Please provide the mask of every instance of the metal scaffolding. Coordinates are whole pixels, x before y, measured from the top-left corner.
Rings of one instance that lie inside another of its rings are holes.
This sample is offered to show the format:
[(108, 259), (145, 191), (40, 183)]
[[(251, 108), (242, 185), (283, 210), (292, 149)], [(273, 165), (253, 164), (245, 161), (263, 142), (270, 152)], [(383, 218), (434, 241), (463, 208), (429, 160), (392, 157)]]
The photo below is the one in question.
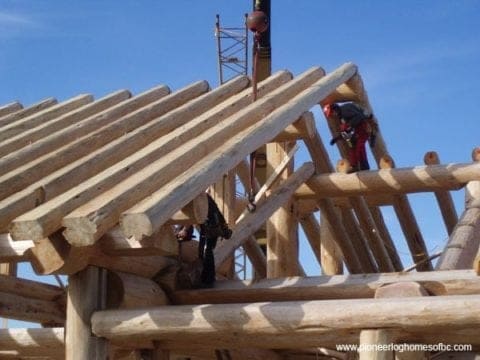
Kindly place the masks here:
[(248, 30), (246, 26), (246, 22), (247, 14), (245, 14), (245, 21), (243, 27), (220, 27), (220, 17), (217, 13), (216, 17), (215, 36), (217, 40), (218, 66), (220, 84), (222, 84), (236, 76), (248, 74)]

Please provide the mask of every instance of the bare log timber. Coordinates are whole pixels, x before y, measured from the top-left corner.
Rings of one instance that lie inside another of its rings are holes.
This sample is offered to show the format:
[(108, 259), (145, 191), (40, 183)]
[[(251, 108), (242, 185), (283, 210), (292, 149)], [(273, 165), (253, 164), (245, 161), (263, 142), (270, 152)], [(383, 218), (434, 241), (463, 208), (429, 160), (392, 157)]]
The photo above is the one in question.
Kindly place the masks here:
[[(194, 138), (190, 139), (141, 170), (141, 174), (137, 174), (126, 179), (109, 190), (107, 196), (99, 197), (82, 206), (64, 218), (63, 224), (66, 228), (65, 235), (69, 241), (85, 245), (95, 241), (106, 230), (118, 221), (118, 212), (125, 211), (140, 201), (146, 198), (147, 203), (155, 202), (155, 194), (149, 195), (154, 191), (160, 188), (166, 183), (183, 173), (189, 175), (193, 166), (210, 153), (218, 148), (218, 144), (227, 141), (232, 135), (252, 125), (261, 118), (264, 112), (268, 112), (280, 106), (287, 99), (311, 85), (323, 73), (317, 68), (312, 68), (297, 78), (275, 90), (270, 96), (261, 99), (228, 118), (222, 123), (216, 124), (207, 132), (203, 132)], [(149, 235), (158, 229), (150, 226), (148, 218), (138, 216), (139, 223), (138, 230), (133, 219), (125, 220), (125, 215), (121, 220), (121, 225), (126, 235), (138, 238), (144, 235)], [(218, 180), (225, 172), (210, 174), (215, 177), (212, 183)], [(135, 193), (129, 190), (135, 188)], [(98, 215), (91, 216), (93, 212)], [(174, 136), (173, 132), (170, 136)]]
[[(128, 217), (133, 216), (132, 222), (136, 223), (135, 217), (140, 216), (147, 225), (153, 229), (157, 229), (171, 216), (170, 212), (175, 211), (178, 206), (182, 207), (207, 186), (218, 179), (218, 173), (223, 173), (233, 168), (252, 151), (272, 139), (287, 126), (296, 120), (306, 111), (316, 104), (334, 88), (352, 76), (356, 71), (356, 67), (352, 64), (346, 64), (331, 74), (324, 77), (287, 103), (271, 113), (254, 126), (239, 133), (233, 138), (226, 142), (221, 148), (222, 153), (213, 152), (193, 167), (200, 174), (193, 179), (186, 179), (182, 176), (171, 182), (151, 197), (151, 201), (146, 201), (134, 208), (130, 209), (128, 213), (124, 214), (121, 221), (128, 228)], [(185, 191), (179, 189), (189, 189)]]
[(140, 310), (124, 310), (95, 312), (92, 317), (92, 327), (94, 334), (115, 341), (137, 338), (159, 340), (167, 347), (175, 344), (194, 345), (209, 338), (209, 347), (224, 348), (234, 344), (238, 348), (245, 347), (276, 348), (307, 347), (322, 343), (330, 336), (336, 335), (339, 342), (345, 332), (353, 332), (368, 328), (385, 328), (400, 329), (413, 335), (424, 335), (424, 331), (446, 327), (457, 332), (480, 330), (480, 295), (462, 296), (380, 299), (335, 300), (242, 304), (198, 305), (182, 305)]

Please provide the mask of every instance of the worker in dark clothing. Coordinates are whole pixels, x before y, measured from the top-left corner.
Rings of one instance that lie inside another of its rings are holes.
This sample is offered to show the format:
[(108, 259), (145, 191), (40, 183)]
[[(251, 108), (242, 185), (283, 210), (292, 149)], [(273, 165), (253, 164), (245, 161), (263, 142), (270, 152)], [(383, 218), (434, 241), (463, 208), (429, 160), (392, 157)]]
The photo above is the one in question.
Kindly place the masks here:
[(200, 225), (199, 253), (198, 254), (199, 258), (203, 260), (203, 267), (201, 275), (201, 280), (204, 285), (211, 286), (215, 281), (215, 264), (213, 250), (215, 249), (218, 238), (230, 239), (233, 230), (230, 230), (223, 216), (214, 200), (208, 194), (208, 214), (207, 219), (204, 223)]
[(349, 160), (351, 167), (350, 173), (370, 169), (365, 148), (365, 144), (368, 139), (370, 146), (374, 148), (376, 128), (376, 124), (373, 120), (373, 114), (368, 114), (358, 105), (352, 102), (339, 105), (335, 103), (324, 106), (324, 112), (327, 118), (332, 117), (340, 122), (339, 129), (340, 135), (330, 140), (330, 145), (334, 145), (338, 140), (343, 139), (347, 143), (349, 150)]

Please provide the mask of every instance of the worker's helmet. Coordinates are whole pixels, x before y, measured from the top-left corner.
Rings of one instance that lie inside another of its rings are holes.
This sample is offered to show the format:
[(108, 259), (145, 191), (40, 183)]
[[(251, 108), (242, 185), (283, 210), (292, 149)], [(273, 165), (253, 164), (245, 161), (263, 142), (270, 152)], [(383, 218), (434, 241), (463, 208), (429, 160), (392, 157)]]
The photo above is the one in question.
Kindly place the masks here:
[(268, 26), (268, 18), (266, 14), (262, 11), (254, 11), (248, 15), (246, 22), (248, 29), (252, 31), (252, 32), (256, 32), (261, 33), (267, 30)]
[(334, 103), (330, 104), (326, 104), (323, 108), (324, 113), (327, 118), (331, 117), (332, 115), (336, 115), (336, 113), (339, 109), (339, 108), (338, 104)]

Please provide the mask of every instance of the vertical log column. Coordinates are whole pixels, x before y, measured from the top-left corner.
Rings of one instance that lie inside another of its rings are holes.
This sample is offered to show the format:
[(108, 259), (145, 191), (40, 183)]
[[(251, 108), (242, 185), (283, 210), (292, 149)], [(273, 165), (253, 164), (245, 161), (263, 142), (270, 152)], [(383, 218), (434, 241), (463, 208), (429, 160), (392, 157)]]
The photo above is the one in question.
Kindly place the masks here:
[[(17, 264), (13, 263), (0, 263), (0, 275), (4, 275), (15, 276), (17, 275)], [(7, 328), (8, 326), (8, 319), (3, 318), (2, 320), (1, 318), (1, 323), (0, 327), (3, 328)]]
[[(414, 352), (407, 352), (408, 357), (401, 352), (394, 352), (391, 346), (394, 340), (390, 335), (388, 329), (366, 329), (361, 331), (360, 336), (360, 344), (364, 351), (360, 352), (360, 360), (385, 359), (394, 359), (401, 360), (407, 359), (418, 360), (427, 358), (425, 352), (420, 351)], [(418, 283), (414, 282), (401, 282), (384, 286), (377, 289), (375, 294), (375, 298), (380, 299), (389, 298), (408, 297), (429, 296), (428, 292)], [(384, 347), (383, 352), (380, 348)]]
[(98, 360), (107, 358), (106, 344), (105, 340), (92, 335), (90, 318), (93, 312), (97, 310), (101, 310), (104, 306), (105, 296), (105, 270), (90, 266), (85, 269), (69, 277), (67, 308), (66, 335), (66, 360)]
[[(216, 183), (210, 188), (210, 193), (224, 217), (230, 228), (233, 229), (235, 222), (235, 206), (236, 194), (235, 171), (231, 171), (226, 174)], [(217, 269), (220, 273), (228, 278), (233, 278), (235, 274), (235, 265), (234, 256), (233, 254), (227, 262), (225, 262), (221, 268)]]
[[(268, 278), (300, 275), (298, 264), (298, 223), (296, 219), (294, 207), (294, 202), (290, 200), (276, 211), (272, 216), (267, 223), (267, 276)], [(272, 143), (267, 145), (267, 153), (268, 165), (267, 170), (274, 169), (278, 166), (289, 151), (295, 144), (294, 142), (286, 142), (284, 143)], [(285, 179), (293, 173), (294, 164), (292, 160), (282, 174), (281, 179)]]

